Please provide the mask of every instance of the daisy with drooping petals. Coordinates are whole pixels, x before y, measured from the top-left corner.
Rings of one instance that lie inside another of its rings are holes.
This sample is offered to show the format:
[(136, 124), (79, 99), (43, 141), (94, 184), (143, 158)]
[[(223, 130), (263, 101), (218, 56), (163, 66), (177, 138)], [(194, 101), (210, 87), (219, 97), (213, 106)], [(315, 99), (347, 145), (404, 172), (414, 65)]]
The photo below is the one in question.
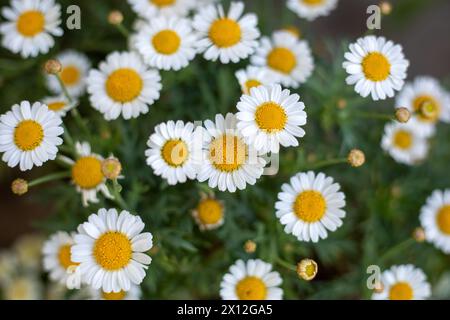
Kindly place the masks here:
[(292, 234), (297, 237), (299, 241), (308, 241), (317, 242), (321, 239), (325, 239), (328, 235), (328, 231), (334, 231), (342, 225), (342, 220), (346, 214), (343, 208), (345, 205), (345, 197), (344, 193), (340, 191), (340, 185), (334, 182), (333, 178), (325, 176), (322, 172), (316, 175), (312, 170), (306, 173), (299, 173), (290, 179), (290, 183), (286, 183), (282, 185), (282, 191), (278, 195), (278, 200), (275, 205), (276, 211), (276, 215), (280, 220), (281, 224), (285, 225), (285, 232)]
[(196, 175), (196, 170), (194, 156), (194, 125), (191, 123), (185, 123), (182, 121), (169, 121), (166, 123), (161, 123), (155, 127), (155, 132), (150, 137), (147, 144), (149, 148), (145, 152), (147, 159), (147, 164), (153, 168), (155, 174), (166, 179), (169, 185), (174, 185), (178, 183), (183, 183), (190, 179), (195, 179)]
[(176, 16), (180, 17), (187, 16), (190, 10), (194, 5), (197, 0), (128, 0), (132, 8), (139, 16), (150, 20), (156, 17), (167, 16)]
[(314, 67), (314, 63), (311, 51), (307, 42), (299, 39), (286, 32), (274, 32), (271, 38), (263, 37), (255, 54), (251, 59), (252, 64), (262, 67), (266, 67), (283, 86), (297, 88), (309, 78), (313, 71)]
[(251, 259), (246, 262), (242, 260), (237, 260), (235, 264), (230, 267), (229, 273), (225, 274), (220, 285), (220, 295), (223, 300), (281, 300), (283, 296), (283, 292), (280, 287), (282, 280), (278, 272), (272, 270), (272, 265), (259, 259)]
[(106, 182), (106, 178), (103, 173), (102, 168), (102, 162), (104, 158), (97, 154), (91, 152), (91, 146), (86, 142), (76, 142), (75, 147), (78, 158), (74, 160), (61, 155), (60, 159), (71, 166), (72, 180), (78, 192), (81, 193), (83, 206), (87, 207), (91, 203), (98, 203), (99, 201), (97, 194), (99, 191), (107, 198), (112, 199), (113, 197), (105, 183)]
[(382, 292), (372, 294), (372, 300), (421, 300), (429, 298), (431, 295), (431, 289), (429, 284), (427, 281), (426, 276), (421, 269), (417, 268), (410, 264), (406, 265), (400, 265), (392, 266), (390, 269), (383, 272), (380, 280), (383, 288)]
[(191, 60), (193, 60), (196, 54), (195, 44), (196, 40), (196, 36), (192, 31), (190, 20), (174, 17), (167, 18), (163, 16), (149, 21), (149, 24), (140, 29), (135, 39), (135, 47), (142, 56), (144, 60), (149, 66), (164, 70), (179, 70), (187, 66)]
[(204, 53), (204, 59), (215, 61), (218, 59), (224, 64), (231, 62), (236, 63), (254, 53), (255, 49), (258, 44), (257, 40), (260, 35), (257, 25), (257, 16), (254, 14), (243, 14), (244, 6), (243, 2), (232, 2), (227, 15), (222, 5), (211, 5), (199, 11), (194, 18), (193, 26), (197, 31), (200, 39), (197, 44), (200, 51)]
[(71, 251), (73, 261), (79, 263), (80, 272), (84, 282), (96, 290), (101, 289), (106, 293), (125, 291), (131, 290), (132, 284), (139, 285), (145, 277), (145, 272), (152, 259), (144, 253), (152, 248), (152, 233), (141, 233), (145, 226), (140, 217), (133, 215), (126, 211), (118, 213), (116, 209), (101, 209), (96, 214), (91, 214), (86, 222), (79, 226)]
[(285, 147), (300, 145), (295, 137), (303, 137), (306, 133), (300, 126), (306, 125), (307, 116), (304, 110), (305, 107), (298, 94), (290, 94), (289, 89), (282, 90), (281, 85), (273, 85), (271, 86), (261, 86), (256, 88), (252, 88), (249, 95), (242, 95), (240, 101), (237, 105), (238, 112), (236, 116), (238, 120), (237, 126), (246, 140), (248, 144), (252, 145), (258, 151), (264, 153), (272, 152), (277, 154), (281, 145)]
[(107, 56), (106, 61), (101, 63), (98, 70), (91, 70), (87, 80), (88, 91), (90, 95), (90, 99), (92, 106), (103, 114), (106, 120), (112, 120), (116, 119), (121, 115), (126, 119), (136, 118), (141, 114), (146, 114), (149, 110), (149, 105), (152, 105), (160, 96), (160, 92), (162, 88), (160, 74), (155, 70), (150, 70), (136, 53), (132, 52), (113, 52)]
[(63, 36), (63, 30), (58, 26), (62, 23), (60, 19), (61, 13), (61, 5), (55, 4), (54, 0), (11, 0), (11, 7), (6, 7), (2, 8), (2, 14), (8, 22), (0, 23), (0, 32), (3, 36), (2, 45), (14, 53), (20, 53), (23, 58), (34, 57), (41, 53), (46, 54), (55, 44), (53, 36)]
[(53, 235), (45, 242), (42, 250), (43, 256), (43, 266), (45, 271), (49, 272), (50, 279), (58, 282), (65, 285), (68, 275), (67, 270), (69, 267), (79, 265), (73, 262), (71, 258), (71, 248), (73, 244), (73, 236), (65, 232), (60, 231)]
[(428, 141), (426, 137), (418, 128), (414, 119), (410, 119), (409, 123), (404, 123), (392, 122), (385, 125), (384, 132), (381, 143), (382, 148), (389, 153), (394, 160), (402, 164), (413, 165), (425, 159), (428, 152)]
[(32, 105), (27, 100), (13, 106), (12, 110), (0, 116), (0, 152), (4, 153), (2, 159), (10, 168), (19, 165), (21, 171), (29, 170), (36, 166), (40, 166), (48, 160), (54, 160), (58, 151), (57, 146), (61, 145), (63, 141), (59, 136), (64, 132), (61, 119), (57, 114), (49, 110), (46, 105), (36, 102)]
[[(88, 58), (85, 54), (72, 50), (67, 50), (55, 56), (55, 59), (61, 63), (62, 68), (59, 75), (64, 85), (71, 96), (76, 98), (79, 97), (85, 93), (86, 85), (86, 79), (91, 66), (91, 64)], [(63, 94), (61, 86), (57, 78), (53, 75), (46, 74), (47, 84), (48, 88), (55, 94)]]
[(447, 254), (450, 254), (450, 189), (442, 191), (440, 190), (435, 190), (427, 200), (425, 205), (421, 209), (420, 219), (422, 227), (424, 228), (427, 241), (431, 242), (438, 248)]
[(208, 185), (212, 188), (218, 187), (220, 191), (236, 192), (236, 189), (243, 190), (247, 184), (253, 185), (262, 175), (266, 162), (256, 151), (252, 146), (247, 144), (242, 136), (236, 126), (236, 118), (234, 114), (228, 113), (225, 118), (219, 114), (215, 116), (215, 122), (208, 120), (205, 121), (205, 130), (203, 162), (198, 172), (197, 179), (201, 182), (208, 180)]
[(262, 85), (269, 85), (273, 84), (277, 82), (275, 78), (269, 73), (267, 69), (253, 66), (249, 66), (245, 69), (243, 69), (236, 71), (235, 75), (239, 83), (244, 94), (249, 94), (251, 89), (255, 87), (258, 87)]
[(140, 300), (142, 293), (140, 286), (132, 284), (129, 291), (126, 291), (122, 290), (118, 292), (111, 292), (107, 293), (100, 289), (99, 290), (95, 290), (91, 289), (90, 292), (91, 299), (96, 300), (114, 300), (112, 301), (119, 300)]
[(311, 21), (315, 19), (320, 16), (327, 16), (337, 6), (338, 0), (288, 0), (287, 7), (294, 12), (300, 17)]
[(371, 96), (373, 100), (382, 100), (393, 97), (395, 90), (400, 91), (404, 84), (404, 80), (407, 75), (406, 73), (409, 65), (409, 61), (405, 59), (401, 46), (385, 39), (384, 37), (368, 36), (358, 39), (356, 43), (352, 43), (349, 47), (350, 51), (345, 53), (345, 57), (346, 61), (343, 63), (343, 67), (349, 75), (346, 79), (347, 85), (355, 85), (355, 91), (363, 97)]
[(58, 116), (63, 117), (67, 114), (66, 113), (76, 106), (76, 102), (69, 102), (65, 96), (64, 95), (60, 95), (60, 96), (51, 97), (47, 97), (41, 100), (47, 106), (49, 110), (55, 112)]
[(222, 201), (216, 199), (213, 194), (211, 195), (201, 194), (201, 198), (196, 208), (192, 211), (192, 215), (199, 227), (203, 231), (216, 229), (221, 226), (224, 222), (224, 205)]

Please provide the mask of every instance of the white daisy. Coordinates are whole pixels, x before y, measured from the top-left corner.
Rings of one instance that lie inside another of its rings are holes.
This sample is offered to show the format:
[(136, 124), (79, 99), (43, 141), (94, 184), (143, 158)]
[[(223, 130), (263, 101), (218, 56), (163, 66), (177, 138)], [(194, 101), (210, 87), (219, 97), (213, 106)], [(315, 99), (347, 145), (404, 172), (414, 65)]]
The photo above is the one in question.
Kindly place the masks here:
[(421, 300), (429, 298), (431, 294), (431, 289), (429, 284), (426, 279), (426, 276), (421, 269), (417, 268), (410, 264), (406, 265), (400, 265), (392, 266), (390, 269), (383, 272), (380, 279), (383, 288), (382, 292), (372, 294), (372, 300)]
[(265, 68), (252, 66), (248, 66), (246, 69), (242, 69), (237, 71), (235, 75), (241, 87), (242, 92), (246, 94), (250, 94), (250, 89), (264, 85), (268, 86), (277, 82), (273, 75)]
[(59, 136), (64, 132), (61, 119), (55, 112), (49, 111), (46, 105), (36, 102), (32, 105), (27, 100), (12, 106), (12, 110), (0, 116), (0, 152), (4, 153), (2, 159), (10, 168), (19, 165), (21, 171), (29, 170), (36, 166), (41, 166), (44, 162), (55, 159), (58, 152), (57, 146), (61, 145), (63, 141)]
[(2, 45), (14, 53), (20, 53), (23, 58), (34, 57), (41, 53), (46, 54), (55, 44), (53, 36), (63, 36), (63, 30), (58, 26), (62, 23), (60, 19), (61, 13), (61, 5), (55, 4), (54, 0), (12, 0), (9, 7), (2, 7), (2, 15), (7, 21), (0, 25), (0, 32), (3, 36)]
[(450, 94), (443, 88), (441, 86), (437, 80), (431, 77), (423, 76), (415, 78), (414, 82), (407, 83), (397, 97), (396, 102), (396, 107), (404, 107), (415, 113), (418, 121), (419, 129), (424, 131), (424, 134), (431, 135), (435, 133), (435, 124), (439, 121), (450, 123)]
[(179, 70), (187, 66), (191, 60), (193, 60), (196, 54), (195, 44), (196, 42), (196, 37), (192, 30), (190, 20), (174, 17), (167, 18), (163, 16), (150, 20), (148, 25), (143, 26), (135, 37), (135, 47), (142, 56), (144, 60), (149, 66), (164, 70)]
[(78, 142), (75, 144), (75, 148), (77, 155), (77, 159), (73, 160), (65, 156), (61, 156), (60, 159), (71, 166), (72, 181), (76, 187), (76, 190), (81, 193), (83, 206), (87, 207), (91, 203), (98, 203), (99, 201), (97, 194), (99, 191), (107, 198), (113, 198), (106, 185), (106, 180), (107, 180), (102, 171), (102, 162), (104, 158), (98, 154), (92, 153), (90, 144), (86, 142)]
[(283, 296), (283, 291), (280, 287), (282, 280), (279, 273), (275, 271), (272, 271), (272, 265), (259, 259), (251, 259), (246, 262), (242, 260), (237, 260), (235, 264), (230, 267), (229, 273), (225, 274), (220, 285), (220, 295), (223, 300), (281, 300)]
[(91, 299), (96, 300), (140, 300), (141, 298), (142, 292), (140, 286), (132, 284), (129, 291), (126, 291), (122, 290), (118, 292), (111, 292), (107, 293), (100, 289), (99, 290), (95, 290), (91, 288), (90, 289), (90, 293)]
[(195, 152), (194, 147), (194, 125), (188, 122), (186, 124), (182, 121), (169, 121), (166, 123), (161, 123), (155, 127), (155, 132), (150, 137), (147, 143), (149, 148), (145, 152), (147, 164), (153, 168), (155, 174), (166, 179), (169, 185), (174, 185), (178, 183), (183, 183), (190, 179), (196, 179), (196, 168), (194, 156)]
[(367, 36), (358, 39), (356, 43), (352, 43), (349, 47), (350, 51), (345, 53), (345, 61), (343, 65), (349, 75), (346, 79), (347, 85), (355, 85), (355, 91), (363, 97), (367, 97), (370, 93), (373, 100), (383, 100), (394, 95), (394, 90), (401, 90), (404, 84), (404, 80), (407, 75), (406, 73), (409, 65), (409, 61), (405, 59), (401, 45), (395, 44), (391, 41), (387, 41), (384, 37)]
[(204, 59), (215, 61), (218, 59), (224, 64), (231, 62), (236, 63), (242, 59), (246, 59), (249, 55), (253, 54), (258, 44), (257, 40), (260, 35), (257, 25), (258, 20), (256, 14), (243, 14), (245, 5), (241, 2), (232, 2), (229, 9), (228, 13), (226, 14), (221, 4), (208, 6), (198, 12), (194, 18), (193, 26), (197, 31), (199, 35), (198, 47), (201, 52), (204, 52)]
[(409, 165), (413, 165), (425, 159), (427, 155), (429, 147), (428, 146), (428, 141), (426, 137), (418, 128), (414, 119), (410, 119), (407, 123), (392, 122), (385, 125), (384, 132), (381, 143), (382, 148), (389, 153), (394, 160), (400, 163)]
[(311, 21), (315, 19), (320, 16), (327, 16), (337, 6), (338, 0), (288, 0), (287, 7), (294, 12), (300, 17)]
[(139, 285), (145, 277), (145, 270), (151, 262), (151, 258), (144, 253), (152, 248), (152, 233), (141, 233), (145, 226), (140, 217), (123, 210), (119, 215), (116, 209), (101, 209), (96, 214), (91, 214), (86, 222), (78, 226), (78, 233), (74, 238), (75, 244), (71, 247), (72, 261), (80, 263), (79, 268), (84, 282), (91, 286), (94, 290), (102, 289), (105, 293), (125, 291), (131, 290), (131, 284)]
[(165, 16), (187, 16), (190, 10), (195, 4), (196, 0), (128, 0), (132, 8), (139, 16), (150, 20), (156, 17)]
[(304, 110), (305, 107), (298, 94), (290, 94), (289, 89), (282, 90), (281, 85), (273, 85), (271, 86), (261, 86), (256, 88), (252, 88), (249, 95), (242, 95), (240, 101), (237, 105), (238, 112), (236, 116), (238, 120), (237, 127), (245, 138), (248, 144), (252, 145), (258, 151), (265, 153), (271, 152), (275, 153), (279, 152), (280, 145), (286, 147), (299, 145), (298, 141), (295, 137), (304, 137), (305, 131), (300, 127), (306, 124), (307, 116)]
[(148, 69), (137, 54), (132, 52), (113, 52), (107, 56), (106, 61), (101, 63), (98, 70), (91, 70), (87, 80), (88, 91), (90, 95), (90, 99), (92, 106), (103, 114), (106, 120), (113, 120), (118, 118), (122, 114), (124, 119), (136, 118), (141, 114), (146, 114), (149, 110), (149, 105), (153, 104), (160, 96), (160, 92), (162, 88), (160, 75), (157, 71)]
[(223, 202), (216, 199), (213, 195), (209, 196), (202, 194), (199, 202), (196, 208), (192, 211), (192, 215), (195, 221), (199, 227), (201, 231), (216, 229), (221, 226), (224, 222), (224, 215), (225, 211)]
[(210, 120), (205, 120), (204, 143), (204, 152), (201, 166), (199, 170), (197, 178), (201, 182), (208, 180), (208, 185), (212, 188), (218, 187), (220, 191), (236, 192), (236, 189), (243, 190), (247, 184), (253, 185), (261, 176), (266, 162), (256, 151), (252, 146), (247, 144), (237, 129), (236, 124), (236, 118), (234, 114), (228, 113), (225, 118), (219, 114), (215, 116), (215, 123)]
[(66, 113), (76, 106), (77, 102), (69, 102), (67, 98), (63, 95), (59, 95), (61, 96), (47, 97), (42, 99), (42, 102), (47, 106), (49, 110), (55, 112), (58, 116), (63, 117), (67, 114)]
[(265, 37), (262, 38), (255, 54), (251, 59), (252, 64), (262, 67), (266, 67), (272, 74), (278, 80), (286, 87), (298, 88), (300, 84), (305, 82), (312, 74), (314, 67), (314, 63), (311, 51), (307, 42), (299, 39), (286, 32), (274, 32), (271, 38)]
[[(63, 83), (71, 96), (76, 98), (81, 96), (85, 93), (86, 85), (86, 79), (91, 66), (91, 64), (88, 58), (85, 54), (72, 50), (67, 50), (55, 56), (55, 59), (61, 63), (62, 69), (59, 75)], [(50, 90), (51, 91), (56, 94), (62, 94), (62, 88), (57, 78), (53, 75), (46, 74), (47, 85)]]
[(278, 195), (278, 200), (275, 205), (276, 215), (280, 220), (281, 224), (285, 225), (285, 232), (292, 234), (297, 237), (299, 241), (308, 241), (317, 242), (321, 239), (325, 239), (328, 235), (328, 231), (334, 231), (342, 225), (342, 220), (346, 214), (343, 208), (346, 202), (344, 193), (340, 191), (340, 185), (334, 182), (333, 178), (325, 176), (322, 172), (316, 175), (312, 170), (306, 173), (299, 173), (291, 178), (289, 183), (282, 184), (282, 191)]
[(71, 248), (73, 244), (73, 235), (61, 231), (54, 234), (45, 242), (42, 250), (43, 258), (43, 266), (45, 271), (49, 272), (50, 279), (51, 279), (65, 285), (68, 276), (67, 269), (72, 266), (78, 265), (72, 261), (71, 256)]
[(426, 203), (421, 209), (420, 219), (422, 227), (424, 228), (427, 241), (432, 242), (437, 247), (447, 254), (450, 254), (450, 189), (442, 191), (440, 190), (436, 190), (427, 198)]

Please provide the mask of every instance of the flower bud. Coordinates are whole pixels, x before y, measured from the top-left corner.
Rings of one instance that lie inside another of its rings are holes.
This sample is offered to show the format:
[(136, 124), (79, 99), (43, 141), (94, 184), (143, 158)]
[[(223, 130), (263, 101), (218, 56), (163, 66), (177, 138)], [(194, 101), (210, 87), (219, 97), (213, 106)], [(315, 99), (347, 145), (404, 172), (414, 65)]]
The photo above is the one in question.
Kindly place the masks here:
[(401, 123), (406, 123), (410, 120), (411, 116), (411, 115), (410, 111), (406, 108), (402, 107), (400, 107), (396, 109), (395, 116), (397, 121)]
[(116, 10), (112, 11), (111, 11), (108, 16), (108, 22), (113, 25), (118, 25), (122, 23), (123, 21), (123, 15), (120, 11)]
[(379, 5), (381, 10), (381, 13), (384, 15), (389, 15), (392, 11), (392, 6), (390, 2), (388, 1), (381, 1)]
[(347, 159), (348, 163), (353, 167), (358, 167), (362, 166), (365, 162), (365, 155), (361, 150), (357, 149), (352, 149), (349, 153)]
[(119, 160), (115, 158), (109, 158), (104, 160), (103, 160), (101, 168), (102, 170), (103, 175), (108, 179), (112, 180), (116, 180), (120, 175), (122, 170), (122, 166)]
[(316, 262), (314, 260), (306, 258), (306, 259), (301, 260), (297, 265), (297, 272), (298, 276), (307, 281), (314, 279), (317, 274), (318, 270), (318, 266)]
[(59, 61), (54, 59), (49, 59), (45, 64), (44, 68), (46, 73), (51, 75), (55, 75), (59, 74), (62, 70), (62, 66), (60, 62)]
[(246, 241), (244, 245), (244, 249), (246, 253), (254, 253), (256, 250), (257, 246), (255, 242), (251, 240), (247, 240), (249, 241)]
[(23, 195), (28, 192), (28, 184), (26, 180), (20, 178), (13, 181), (11, 187), (13, 193), (20, 196), (21, 195)]
[(420, 243), (425, 241), (426, 238), (424, 229), (420, 227), (418, 227), (413, 231), (413, 235), (412, 235), (415, 240)]

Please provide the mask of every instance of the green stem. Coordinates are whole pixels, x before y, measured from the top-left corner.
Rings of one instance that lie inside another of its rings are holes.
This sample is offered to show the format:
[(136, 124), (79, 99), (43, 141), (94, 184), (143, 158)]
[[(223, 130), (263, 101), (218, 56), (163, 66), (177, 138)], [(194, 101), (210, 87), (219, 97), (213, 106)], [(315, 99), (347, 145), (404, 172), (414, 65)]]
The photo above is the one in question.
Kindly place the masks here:
[(334, 158), (336, 159), (331, 159), (320, 161), (315, 164), (308, 169), (312, 170), (316, 170), (325, 167), (333, 165), (346, 163), (348, 162), (347, 158)]
[(70, 148), (73, 148), (74, 144), (73, 138), (72, 138), (68, 129), (63, 122), (62, 124), (64, 131), (63, 135), (64, 137), (65, 143), (66, 141)]
[(296, 266), (293, 265), (288, 262), (285, 261), (280, 258), (277, 258), (276, 261), (278, 264), (282, 266), (291, 271), (292, 271), (296, 272), (297, 270)]
[(124, 37), (128, 39), (130, 35), (130, 33), (123, 24), (117, 24), (115, 25), (117, 29)]
[(71, 111), (72, 116), (77, 124), (87, 136), (90, 136), (90, 133), (88, 128), (85, 122), (82, 118), (80, 114), (76, 108), (73, 108)]
[(369, 112), (359, 111), (353, 111), (352, 110), (351, 115), (362, 118), (366, 118), (380, 120), (395, 120), (395, 118), (394, 116), (390, 114), (378, 113)]
[(50, 174), (46, 176), (38, 178), (29, 182), (28, 185), (30, 187), (36, 186), (44, 183), (56, 180), (67, 178), (71, 176), (71, 172), (67, 171), (63, 171), (65, 172), (61, 172)]
[(120, 192), (121, 187), (117, 181), (118, 180), (114, 180), (112, 183), (112, 189), (111, 191), (114, 198), (114, 200), (120, 207), (120, 208), (124, 210), (128, 210), (128, 206), (124, 200)]
[(69, 103), (72, 103), (73, 101), (73, 100), (66, 87), (59, 74), (55, 74), (55, 76), (57, 79), (64, 94), (67, 99), (68, 99)]
[(389, 258), (390, 258), (396, 254), (405, 250), (413, 244), (415, 243), (415, 240), (413, 238), (409, 238), (401, 242), (388, 250), (385, 254), (381, 256), (380, 261), (384, 262), (389, 260)]

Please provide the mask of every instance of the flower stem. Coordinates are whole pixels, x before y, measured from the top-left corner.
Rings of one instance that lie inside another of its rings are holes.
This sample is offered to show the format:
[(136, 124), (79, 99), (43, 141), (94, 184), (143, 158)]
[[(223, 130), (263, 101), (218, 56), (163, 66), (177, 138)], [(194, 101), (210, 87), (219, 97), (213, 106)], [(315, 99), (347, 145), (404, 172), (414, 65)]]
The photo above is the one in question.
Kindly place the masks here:
[(276, 264), (277, 263), (282, 266), (291, 271), (297, 272), (296, 271), (297, 269), (295, 265), (293, 265), (288, 262), (281, 259), (282, 258), (277, 258), (276, 260)]
[(114, 198), (114, 201), (119, 205), (121, 209), (126, 210), (128, 210), (128, 206), (124, 200), (121, 194), (121, 187), (117, 180), (113, 180), (112, 185), (112, 194)]
[(387, 261), (390, 258), (396, 254), (402, 251), (403, 251), (415, 243), (415, 240), (413, 238), (409, 238), (399, 243), (393, 247), (386, 251), (384, 255), (382, 255), (380, 260), (383, 262)]
[(55, 76), (57, 79), (59, 83), (64, 95), (70, 103), (74, 102), (66, 87), (59, 74), (55, 74)]
[(333, 165), (346, 163), (348, 162), (347, 158), (334, 158), (336, 159), (331, 159), (320, 161), (315, 164), (308, 169), (312, 170), (316, 170), (325, 167)]
[(115, 25), (117, 29), (124, 37), (128, 39), (130, 34), (130, 33), (126, 27), (122, 24), (121, 23), (119, 24), (115, 24)]
[(30, 187), (36, 186), (44, 183), (56, 180), (67, 178), (71, 176), (71, 172), (67, 171), (63, 171), (65, 172), (61, 172), (50, 174), (49, 175), (38, 178), (29, 182), (28, 185)]
[(357, 117), (373, 119), (386, 121), (387, 120), (395, 120), (395, 119), (394, 115), (390, 114), (380, 113), (369, 112), (361, 111), (352, 111), (352, 113), (351, 114)]

